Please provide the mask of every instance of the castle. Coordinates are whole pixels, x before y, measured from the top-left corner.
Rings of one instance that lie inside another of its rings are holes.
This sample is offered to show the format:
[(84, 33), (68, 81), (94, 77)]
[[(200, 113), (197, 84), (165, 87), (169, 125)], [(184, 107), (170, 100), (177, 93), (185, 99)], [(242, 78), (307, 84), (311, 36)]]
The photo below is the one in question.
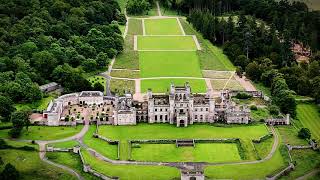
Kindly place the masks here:
[(222, 91), (220, 97), (214, 98), (210, 92), (203, 94), (193, 94), (188, 83), (183, 86), (175, 86), (172, 84), (168, 93), (160, 95), (154, 94), (150, 89), (147, 93), (147, 98), (142, 102), (135, 101), (130, 93), (120, 97), (116, 96), (104, 96), (102, 92), (94, 91), (84, 91), (80, 93), (74, 93), (61, 96), (50, 103), (46, 111), (43, 112), (44, 124), (51, 126), (66, 125), (66, 117), (71, 117), (71, 121), (80, 123), (87, 119), (103, 124), (122, 125), (134, 125), (140, 122), (155, 123), (167, 123), (176, 125), (178, 127), (185, 127), (194, 123), (207, 123), (224, 122), (228, 124), (234, 123), (241, 124), (248, 124), (250, 121), (250, 110), (245, 106), (240, 106), (233, 102), (230, 95), (227, 91)]

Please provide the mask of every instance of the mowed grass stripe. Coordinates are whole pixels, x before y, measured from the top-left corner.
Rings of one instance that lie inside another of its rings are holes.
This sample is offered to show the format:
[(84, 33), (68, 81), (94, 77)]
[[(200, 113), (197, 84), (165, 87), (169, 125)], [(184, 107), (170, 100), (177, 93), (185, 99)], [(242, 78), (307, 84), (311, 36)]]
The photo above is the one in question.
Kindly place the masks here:
[(142, 92), (146, 92), (149, 90), (147, 89), (152, 89), (152, 92), (157, 93), (164, 93), (168, 92), (172, 83), (176, 86), (183, 86), (187, 81), (190, 85), (193, 93), (205, 93), (207, 90), (205, 80), (187, 79), (180, 79), (168, 78), (168, 79), (148, 80), (142, 80), (141, 83), (141, 90)]
[(145, 19), (144, 21), (145, 23), (146, 35), (182, 35), (182, 33), (176, 18), (170, 18), (166, 19)]
[(319, 113), (317, 109), (318, 107), (314, 104), (298, 104), (297, 109), (297, 115), (303, 126), (310, 129), (313, 138), (320, 139), (320, 118)]
[(196, 51), (197, 49), (196, 45), (192, 37), (193, 36), (138, 36), (138, 50), (192, 50)]
[(139, 60), (141, 72), (140, 73), (141, 77), (202, 77), (202, 76), (198, 59), (196, 52), (139, 52)]

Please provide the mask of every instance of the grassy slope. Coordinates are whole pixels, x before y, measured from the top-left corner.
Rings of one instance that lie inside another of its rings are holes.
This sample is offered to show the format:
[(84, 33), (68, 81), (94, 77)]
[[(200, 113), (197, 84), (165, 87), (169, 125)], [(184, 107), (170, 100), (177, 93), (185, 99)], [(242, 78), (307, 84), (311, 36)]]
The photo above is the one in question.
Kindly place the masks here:
[(128, 34), (131, 35), (142, 35), (143, 33), (142, 24), (142, 20), (140, 19), (136, 19), (130, 18), (128, 21)]
[(190, 85), (193, 93), (203, 93), (207, 92), (206, 84), (204, 80), (184, 79), (161, 79), (157, 80), (142, 80), (141, 83), (141, 91), (143, 92), (147, 92), (147, 91), (150, 87), (154, 93), (167, 93), (170, 88), (170, 84), (173, 83), (174, 83), (175, 86), (181, 86), (185, 84), (187, 82), (189, 82)]
[(78, 145), (80, 144), (76, 141), (71, 140), (73, 141), (68, 141), (56, 143), (50, 144), (48, 145), (51, 145), (56, 148), (72, 148), (77, 145)]
[(230, 143), (226, 144), (220, 143), (197, 143), (195, 147), (181, 147), (177, 148), (175, 144), (140, 144), (141, 148), (132, 148), (132, 154), (131, 159), (142, 161), (175, 162), (221, 162), (240, 161), (241, 159), (238, 153), (237, 145)]
[(190, 36), (138, 36), (138, 50), (196, 50), (196, 45), (192, 37)]
[(55, 97), (55, 96), (51, 94), (47, 97), (45, 97), (40, 100), (30, 103), (23, 103), (15, 104), (15, 108), (18, 110), (28, 110), (32, 109), (45, 110), (50, 102), (50, 101), (54, 99)]
[(224, 55), (221, 49), (217, 47), (212, 45), (212, 43), (202, 37), (202, 35), (192, 28), (192, 27), (185, 19), (181, 18), (180, 17), (180, 21), (183, 27), (186, 34), (191, 35), (196, 35), (202, 49), (201, 51), (198, 51), (199, 61), (200, 59), (200, 64), (202, 69), (211, 70), (231, 70), (229, 71), (235, 70), (235, 68), (226, 55)]
[(130, 78), (138, 78), (140, 77), (139, 72), (135, 71), (125, 70), (112, 70), (110, 75), (113, 77), (117, 77)]
[(318, 140), (320, 140), (320, 114), (317, 106), (313, 104), (298, 104), (297, 107), (297, 116), (300, 121), (304, 127), (309, 128), (312, 134), (312, 138), (314, 138)]
[(269, 138), (271, 139), (268, 139), (260, 143), (254, 143), (254, 145), (256, 149), (258, 154), (259, 154), (260, 158), (264, 158), (269, 154), (270, 150), (271, 149), (274, 142), (274, 138)]
[(93, 87), (95, 83), (100, 83), (104, 88), (104, 93), (106, 90), (106, 79), (104, 77), (100, 76), (92, 76), (88, 78), (88, 80), (92, 85)]
[(113, 165), (104, 161), (95, 158), (90, 154), (86, 151), (82, 151), (82, 153), (86, 162), (87, 163), (95, 170), (106, 175), (120, 177), (120, 179), (125, 180), (129, 180), (127, 179), (134, 180), (143, 179), (166, 180), (180, 177), (180, 174), (178, 169), (172, 167), (158, 166), (151, 166), (129, 165), (131, 166), (125, 165)]
[(125, 92), (126, 91), (135, 92), (135, 82), (131, 80), (125, 80), (111, 79), (110, 84), (110, 88), (111, 92), (116, 93), (119, 95), (123, 95)]
[(133, 51), (133, 37), (132, 35), (128, 35), (125, 39), (124, 49), (116, 58), (113, 68), (126, 69), (139, 69), (139, 64), (138, 53), (137, 51)]
[(306, 140), (298, 138), (298, 129), (297, 129), (293, 126), (279, 126), (277, 128), (281, 136), (283, 141), (285, 144), (298, 145), (308, 145), (308, 142)]
[(176, 19), (174, 18), (171, 18), (167, 19), (147, 19), (143, 22), (145, 22), (146, 35), (182, 35), (182, 33), (178, 23)]
[(172, 76), (187, 77), (202, 77), (199, 64), (196, 52), (139, 52), (139, 58), (141, 74), (141, 77), (168, 77)]
[[(37, 126), (31, 126), (28, 131), (24, 128), (22, 131), (20, 138), (20, 139), (39, 140), (48, 140), (61, 139), (72, 136), (80, 132), (83, 126), (81, 125), (79, 125), (75, 127), (57, 127)], [(3, 138), (8, 138), (8, 131), (10, 130), (0, 130), (0, 137)]]
[(100, 139), (94, 138), (92, 137), (94, 132), (95, 132), (96, 128), (94, 125), (92, 126), (90, 126), (90, 128), (88, 132), (86, 134), (83, 140), (85, 144), (105, 156), (111, 159), (117, 159), (117, 155), (118, 147), (117, 145), (111, 145), (108, 143)]

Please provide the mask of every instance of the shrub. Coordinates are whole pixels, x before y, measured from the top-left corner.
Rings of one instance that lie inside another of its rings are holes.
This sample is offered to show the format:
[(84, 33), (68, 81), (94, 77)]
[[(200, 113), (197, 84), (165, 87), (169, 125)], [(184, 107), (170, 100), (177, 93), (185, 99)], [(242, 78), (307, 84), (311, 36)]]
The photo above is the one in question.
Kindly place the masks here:
[(140, 144), (134, 143), (136, 144), (132, 144), (132, 148), (141, 148)]
[(310, 139), (311, 135), (311, 133), (309, 129), (307, 128), (301, 128), (298, 134), (298, 138), (299, 137), (302, 139)]
[(256, 110), (254, 111), (258, 110), (257, 106), (253, 105), (251, 105), (250, 108), (250, 110)]
[(271, 115), (279, 115), (280, 111), (278, 107), (275, 105), (270, 105), (272, 106), (268, 106), (270, 107), (268, 108)]
[(252, 96), (246, 93), (238, 93), (235, 97), (238, 99), (248, 99), (252, 97)]

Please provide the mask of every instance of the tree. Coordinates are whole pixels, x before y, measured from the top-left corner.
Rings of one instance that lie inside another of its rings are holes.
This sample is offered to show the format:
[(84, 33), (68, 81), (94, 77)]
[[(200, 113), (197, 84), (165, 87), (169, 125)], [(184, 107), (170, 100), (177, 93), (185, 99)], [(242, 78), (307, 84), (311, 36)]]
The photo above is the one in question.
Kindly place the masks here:
[(18, 172), (14, 166), (9, 163), (7, 164), (6, 165), (4, 169), (1, 173), (0, 175), (0, 179), (5, 180), (18, 180), (20, 176), (19, 172)]
[(9, 135), (10, 133), (11, 137), (16, 138), (20, 136), (21, 131), (24, 126), (26, 126), (27, 129), (27, 131), (30, 124), (29, 117), (29, 113), (26, 111), (17, 111), (11, 114), (11, 120), (13, 127), (9, 132)]
[(106, 53), (100, 52), (97, 56), (95, 62), (96, 60), (97, 65), (99, 69), (102, 69), (106, 67), (109, 61), (109, 59)]
[(86, 59), (88, 60), (83, 61), (81, 64), (84, 70), (84, 71), (89, 72), (95, 71), (97, 68), (97, 62), (95, 60), (91, 59)]
[(252, 62), (247, 65), (245, 70), (247, 77), (254, 81), (256, 81), (260, 80), (261, 72), (261, 70), (259, 64), (255, 61), (253, 62)]
[(5, 121), (9, 120), (10, 115), (15, 109), (14, 104), (9, 97), (1, 95), (0, 96), (0, 115)]
[(48, 51), (41, 51), (39, 52), (33, 53), (32, 57), (32, 61), (35, 67), (41, 74), (41, 75), (45, 76), (49, 75), (56, 66), (58, 62), (56, 58), (55, 58), (53, 54)]
[(298, 138), (299, 137), (302, 139), (310, 139), (311, 137), (311, 133), (309, 129), (307, 128), (301, 128), (298, 134)]
[(93, 85), (93, 90), (95, 91), (99, 91), (104, 92), (104, 87), (101, 83), (97, 82)]
[(150, 9), (150, 3), (146, 0), (128, 0), (126, 6), (126, 10), (128, 14), (139, 15), (146, 14), (149, 9)]

